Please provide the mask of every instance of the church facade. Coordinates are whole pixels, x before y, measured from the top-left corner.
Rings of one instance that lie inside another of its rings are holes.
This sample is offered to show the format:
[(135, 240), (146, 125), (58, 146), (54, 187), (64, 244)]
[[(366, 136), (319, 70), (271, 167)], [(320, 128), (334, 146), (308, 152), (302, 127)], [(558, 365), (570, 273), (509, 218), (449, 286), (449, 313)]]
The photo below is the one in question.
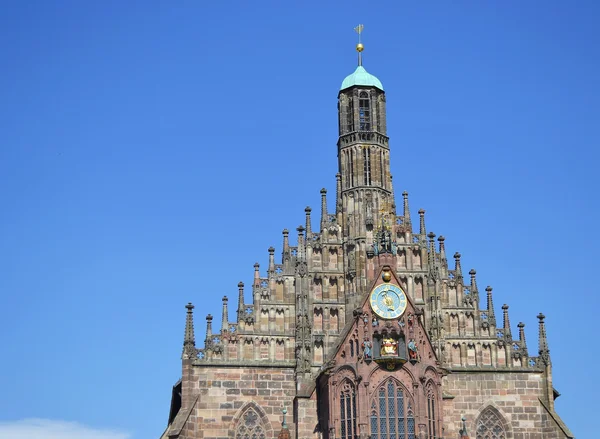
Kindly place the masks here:
[(187, 304), (181, 378), (174, 386), (168, 425), (160, 439), (234, 438), (239, 439), (297, 438), (344, 439), (356, 438), (393, 439), (474, 438), (479, 439), (559, 439), (574, 437), (555, 411), (551, 359), (546, 338), (544, 316), (540, 313), (538, 346), (532, 349), (526, 342), (523, 323), (511, 327), (507, 304), (497, 316), (491, 287), (479, 288), (475, 270), (465, 271), (461, 265), (461, 254), (447, 255), (443, 237), (427, 232), (424, 209), (412, 216), (407, 192), (395, 198), (390, 170), (390, 148), (386, 125), (386, 96), (382, 83), (362, 66), (359, 43), (359, 66), (343, 82), (338, 95), (339, 137), (334, 213), (328, 211), (327, 190), (321, 189), (320, 215), (315, 219), (309, 206), (294, 238), (284, 229), (281, 259), (275, 257), (276, 250), (271, 246), (266, 270), (255, 264), (251, 288), (252, 303), (245, 303), (245, 285), (240, 282), (237, 302), (231, 307), (227, 297), (223, 298), (221, 328), (212, 328), (212, 315), (206, 316), (206, 337), (202, 347), (196, 346), (192, 304)]

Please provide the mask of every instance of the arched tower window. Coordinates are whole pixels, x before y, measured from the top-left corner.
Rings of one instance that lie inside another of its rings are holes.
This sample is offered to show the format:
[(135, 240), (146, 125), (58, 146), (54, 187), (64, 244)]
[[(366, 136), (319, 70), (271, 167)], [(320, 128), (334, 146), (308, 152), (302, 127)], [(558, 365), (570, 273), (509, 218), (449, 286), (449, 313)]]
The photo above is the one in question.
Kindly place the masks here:
[(364, 175), (364, 184), (370, 186), (371, 184), (371, 158), (370, 149), (369, 147), (365, 147), (364, 149), (363, 147), (363, 161), (364, 167), (363, 165)]
[(490, 406), (485, 409), (478, 417), (476, 425), (476, 439), (506, 439), (506, 433), (502, 416), (496, 409)]
[(250, 407), (244, 413), (241, 417), (235, 433), (235, 439), (266, 439), (266, 434), (259, 415), (254, 408)]
[(341, 424), (340, 429), (341, 439), (353, 439), (358, 435), (357, 430), (356, 403), (356, 394), (354, 386), (347, 380), (343, 383), (340, 395), (340, 418)]
[(371, 131), (371, 116), (370, 101), (368, 93), (363, 91), (359, 95), (359, 127), (360, 131)]
[(438, 436), (438, 428), (439, 424), (437, 419), (438, 413), (437, 401), (435, 388), (431, 380), (427, 385), (426, 389), (427, 401), (427, 410), (428, 432), (428, 439), (436, 439)]
[(354, 108), (353, 97), (349, 96), (348, 102), (348, 106), (346, 112), (346, 133), (350, 133), (350, 132), (354, 131)]
[(415, 421), (412, 401), (410, 397), (403, 387), (393, 379), (389, 379), (376, 390), (372, 396), (370, 408), (370, 427), (372, 439), (415, 439)]

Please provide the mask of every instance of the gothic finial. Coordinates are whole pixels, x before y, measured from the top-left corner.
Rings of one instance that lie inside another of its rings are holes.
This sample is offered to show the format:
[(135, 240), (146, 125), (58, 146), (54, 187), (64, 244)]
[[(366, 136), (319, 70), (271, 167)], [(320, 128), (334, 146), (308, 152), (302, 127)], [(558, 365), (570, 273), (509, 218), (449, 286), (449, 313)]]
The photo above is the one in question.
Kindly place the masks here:
[(186, 315), (186, 321), (184, 337), (183, 350), (182, 359), (190, 359), (194, 358), (196, 354), (195, 339), (193, 320), (193, 312), (194, 306), (191, 302), (186, 305), (187, 312)]
[(462, 423), (461, 429), (459, 430), (460, 438), (461, 439), (469, 439), (469, 438), (466, 425), (466, 417), (463, 415), (461, 419)]
[(222, 300), (223, 301), (222, 318), (221, 333), (228, 331), (229, 322), (228, 321), (228, 308), (227, 306), (228, 300), (227, 296), (224, 296)]
[(551, 364), (549, 347), (548, 346), (546, 334), (545, 323), (544, 321), (545, 317), (541, 312), (537, 317), (539, 320), (539, 356), (542, 361), (547, 365)]
[(257, 261), (254, 265), (254, 286), (259, 286), (260, 282), (260, 270), (259, 272), (260, 265)]
[(301, 225), (300, 224), (297, 228), (298, 235), (297, 250), (297, 256), (299, 260), (304, 260), (305, 258), (305, 253), (304, 234), (305, 228)]
[(496, 322), (494, 308), (493, 302), (492, 291), (493, 290), (491, 286), (487, 286), (486, 288), (487, 296), (487, 303), (488, 321), (491, 325), (496, 326)]
[(288, 229), (284, 229), (282, 232), (283, 238), (283, 252), (286, 253), (289, 249), (289, 241), (288, 239), (289, 233)]
[(446, 260), (445, 247), (445, 237), (441, 235), (438, 238), (439, 247), (440, 259), (442, 260)]
[(210, 314), (209, 313), (206, 317), (207, 326), (206, 333), (206, 337), (205, 344), (207, 339), (208, 341), (212, 335), (212, 324), (213, 316)]
[(238, 300), (238, 323), (243, 319), (244, 315), (245, 306), (244, 299), (244, 283), (240, 281), (238, 284), (239, 297)]
[(525, 325), (523, 322), (519, 322), (517, 326), (518, 326), (519, 332), (519, 337), (520, 345), (522, 349), (527, 350), (526, 341), (524, 330)]
[(475, 269), (471, 269), (469, 272), (470, 278), (471, 279), (470, 284), (471, 290), (473, 293), (478, 291), (477, 287), (476, 278), (476, 271)]
[(274, 273), (275, 269), (274, 253), (275, 251), (274, 247), (270, 246), (268, 250), (269, 254), (269, 268), (268, 266), (269, 275), (271, 275)]
[(328, 214), (327, 211), (327, 202), (326, 198), (327, 190), (323, 187), (320, 192), (321, 194), (321, 231), (323, 231), (326, 227)]
[(364, 46), (361, 41), (361, 35), (364, 28), (364, 24), (359, 24), (358, 26), (354, 28), (358, 35), (358, 42), (356, 46), (356, 50), (358, 53), (358, 66), (362, 66), (362, 53), (364, 49)]
[(407, 228), (412, 232), (412, 225), (410, 216), (410, 212), (408, 198), (408, 193), (409, 192), (405, 191), (402, 193), (403, 199), (403, 211), (404, 223)]
[(458, 252), (457, 251), (454, 255), (455, 263), (455, 275), (457, 279), (464, 277), (462, 276), (461, 261), (460, 262), (461, 254)]
[(425, 211), (424, 209), (420, 209), (418, 212), (418, 213), (420, 217), (420, 232), (418, 232), (422, 235), (425, 235), (426, 233), (425, 222)]
[(503, 304), (502, 308), (503, 312), (503, 320), (504, 336), (509, 339), (512, 339), (511, 332), (509, 317), (508, 311), (509, 307), (507, 304)]
[(312, 209), (308, 206), (305, 208), (306, 222), (306, 235), (308, 239), (312, 234), (311, 219), (311, 213)]

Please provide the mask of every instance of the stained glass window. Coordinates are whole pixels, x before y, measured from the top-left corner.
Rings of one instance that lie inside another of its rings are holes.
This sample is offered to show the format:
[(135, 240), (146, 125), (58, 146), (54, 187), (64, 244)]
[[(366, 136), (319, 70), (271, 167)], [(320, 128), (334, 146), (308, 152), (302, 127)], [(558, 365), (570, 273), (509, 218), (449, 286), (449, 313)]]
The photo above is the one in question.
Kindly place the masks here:
[(480, 415), (477, 421), (476, 435), (476, 439), (506, 439), (506, 434), (500, 413), (495, 409), (491, 407), (487, 407)]
[(242, 416), (236, 431), (235, 439), (266, 439), (265, 431), (260, 419), (260, 417), (253, 407), (249, 407)]
[(343, 384), (340, 396), (340, 418), (341, 422), (340, 429), (341, 439), (349, 439), (354, 438), (357, 433), (356, 430), (356, 398), (354, 386), (348, 381)]
[(405, 393), (404, 388), (395, 380), (389, 379), (380, 386), (375, 392), (371, 402), (370, 419), (371, 439), (415, 439), (414, 431), (415, 427), (415, 421), (410, 408), (410, 399)]

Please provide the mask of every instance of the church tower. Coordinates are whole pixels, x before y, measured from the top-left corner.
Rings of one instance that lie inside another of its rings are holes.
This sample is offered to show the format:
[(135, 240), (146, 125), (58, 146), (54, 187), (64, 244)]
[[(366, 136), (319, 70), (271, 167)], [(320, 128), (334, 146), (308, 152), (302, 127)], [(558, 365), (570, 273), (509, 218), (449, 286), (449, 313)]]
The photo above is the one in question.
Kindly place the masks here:
[(378, 234), (385, 229), (391, 231), (391, 222), (395, 216), (395, 209), (390, 168), (389, 139), (387, 135), (385, 91), (380, 80), (363, 68), (362, 55), (365, 46), (360, 42), (362, 24), (355, 29), (359, 35), (359, 42), (356, 47), (358, 54), (358, 65), (355, 71), (343, 80), (338, 96), (338, 116), (339, 136), (337, 144), (338, 150), (338, 197), (336, 205), (345, 244), (344, 252), (348, 263), (349, 274), (346, 278), (347, 297), (350, 310), (359, 304), (356, 300), (365, 292), (370, 280), (367, 276), (368, 253), (376, 243)]

